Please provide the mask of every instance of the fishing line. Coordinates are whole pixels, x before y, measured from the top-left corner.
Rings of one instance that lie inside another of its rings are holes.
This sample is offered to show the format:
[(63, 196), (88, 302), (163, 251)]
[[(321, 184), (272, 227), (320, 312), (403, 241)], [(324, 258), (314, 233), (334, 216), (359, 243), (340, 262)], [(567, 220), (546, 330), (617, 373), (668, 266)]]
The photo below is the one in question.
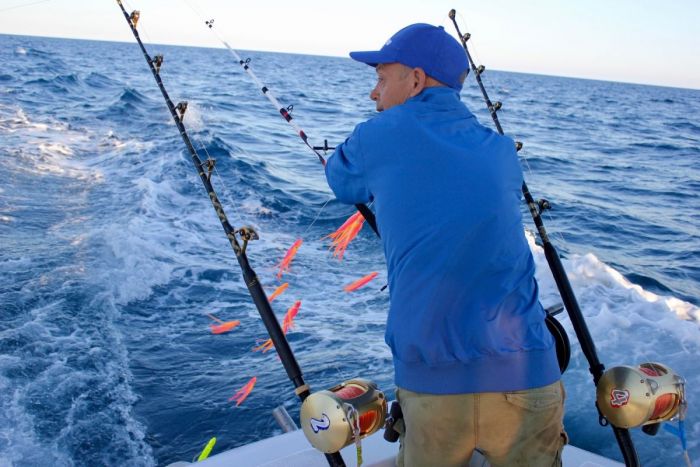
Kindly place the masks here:
[(11, 7), (0, 9), (0, 12), (2, 12), (20, 8), (27, 7), (47, 2), (51, 0), (40, 0), (35, 2), (29, 3), (16, 5)]
[(296, 393), (303, 401), (310, 393), (309, 387), (303, 382), (300, 370), (265, 295), (255, 273), (249, 263), (246, 253), (248, 242), (257, 239), (257, 234), (250, 228), (235, 229), (229, 222), (210, 180), (210, 174), (205, 172), (205, 165), (201, 160), (188, 135), (183, 122), (185, 109), (181, 104), (175, 105), (166, 90), (159, 73), (162, 62), (149, 55), (136, 28), (140, 15), (139, 11), (133, 11), (130, 15), (126, 12), (121, 0), (116, 0), (148, 64), (150, 70), (161, 92), (172, 117), (191, 156), (194, 165), (217, 213), (225, 233), (236, 256), (250, 294), (264, 322), (290, 378), (297, 389)]
[[(325, 161), (318, 150), (326, 150), (333, 149), (328, 147), (327, 140), (322, 148), (311, 146), (305, 132), (294, 122), (291, 113), (291, 105), (285, 108), (274, 96), (269, 90), (255, 74), (250, 66), (250, 59), (243, 60), (240, 56), (218, 33), (214, 28), (214, 19), (208, 19), (203, 21), (208, 28), (235, 58), (263, 93), (289, 124), (293, 127), (295, 131), (301, 138), (305, 145), (311, 149), (317, 156), (322, 164), (325, 165)], [(360, 211), (377, 235), (376, 221), (372, 212), (369, 208), (372, 203), (368, 206), (362, 205), (356, 205), (356, 208)], [(321, 208), (312, 222), (306, 228), (302, 234), (302, 237), (308, 233), (320, 216), (330, 200), (330, 198)], [(204, 15), (188, 1), (182, 0), (189, 7), (196, 16), (204, 19)]]
[[(223, 177), (216, 166), (215, 160), (208, 151), (206, 145), (201, 138), (200, 139), (196, 133), (190, 137), (198, 148), (198, 150), (203, 152), (206, 156), (205, 163), (213, 169), (213, 174), (222, 187), (222, 197), (227, 204), (233, 208), (233, 217), (239, 223), (244, 222), (240, 214), (242, 210), (240, 205), (235, 202), (228, 184)], [(139, 19), (139, 31), (143, 33), (149, 43), (155, 46), (155, 41), (153, 41), (148, 33), (147, 21)], [(159, 74), (167, 79), (173, 78), (172, 81), (176, 82), (180, 80), (175, 78), (166, 66), (159, 67)], [(126, 1), (122, 2), (131, 9)], [(204, 119), (203, 113), (199, 112), (202, 119)], [(229, 155), (233, 160), (233, 155)]]
[[(527, 150), (523, 151), (519, 151), (519, 155), (525, 167), (525, 171), (530, 177), (535, 178), (534, 173), (529, 163), (527, 152)], [(470, 48), (470, 55), (475, 59), (473, 63), (483, 63), (479, 58), (479, 54), (474, 39), (470, 39), (472, 45)], [(488, 73), (480, 73), (480, 79), (486, 83), (487, 87), (491, 89), (498, 88), (492, 81)], [(567, 244), (564, 238), (562, 231), (557, 230), (549, 234), (558, 239), (563, 244)], [(540, 215), (546, 218), (548, 222), (554, 223), (555, 221), (552, 214), (547, 210), (541, 210)], [(461, 13), (456, 13), (456, 15), (465, 26), (466, 30), (470, 30), (468, 23)], [(533, 232), (536, 239), (537, 237), (536, 233)]]
[[(243, 59), (228, 43), (218, 32), (214, 27), (215, 23), (215, 19), (204, 19), (205, 17), (196, 7), (186, 0), (182, 0), (192, 11), (197, 16), (202, 20), (207, 27), (224, 46), (244, 70), (274, 107), (291, 127), (304, 143), (318, 158), (321, 164), (325, 166), (325, 160), (318, 151), (333, 149), (328, 147), (327, 141), (324, 141), (324, 146), (320, 147), (312, 146), (304, 130), (295, 123), (291, 114), (292, 106), (284, 107), (275, 97), (269, 89), (257, 76), (250, 65), (250, 59)], [(371, 202), (369, 206), (363, 205), (355, 205), (375, 233), (379, 236), (378, 230), (376, 226), (376, 220), (373, 213), (370, 209)], [(328, 203), (328, 200), (322, 207), (312, 222), (307, 227), (302, 234), (302, 236), (306, 235), (318, 219)]]
[[(228, 402), (222, 402), (223, 420), (217, 431), (212, 432), (216, 435), (223, 432), (223, 427), (231, 424), (236, 413), (231, 411), (225, 412), (228, 407)], [(217, 179), (222, 184), (224, 193), (225, 200), (228, 205), (232, 205), (237, 212), (238, 210), (236, 204), (232, 200), (227, 185), (224, 181), (215, 165), (212, 165)], [(200, 138), (192, 137), (196, 145), (199, 145), (199, 150), (204, 152), (206, 155), (205, 163), (212, 164), (208, 161), (214, 160), (208, 152), (205, 145)], [(149, 34), (146, 21), (139, 20), (139, 31), (146, 37), (148, 42), (154, 44)], [(167, 79), (173, 77), (169, 71), (165, 71), (165, 67), (161, 66), (158, 71), (159, 74)], [(196, 446), (197, 452), (202, 446)], [(196, 458), (199, 454), (196, 453), (194, 457)], [(126, 1), (122, 2), (128, 6)], [(176, 78), (172, 81), (178, 81)], [(141, 160), (146, 160), (142, 158)]]
[[(213, 167), (207, 165), (200, 159), (199, 154), (193, 145), (183, 122), (187, 106), (184, 101), (175, 105), (171, 99), (161, 78), (160, 71), (163, 61), (163, 56), (150, 56), (141, 39), (137, 27), (140, 17), (140, 12), (136, 10), (128, 14), (121, 0), (116, 1), (146, 61), (191, 158), (193, 164), (216, 212), (226, 236), (235, 255), (250, 296), (256, 307), (290, 381), (294, 386), (294, 392), (303, 403), (311, 394), (311, 389), (304, 381), (302, 373), (280, 323), (277, 319), (259, 279), (250, 264), (246, 251), (249, 242), (259, 238), (257, 232), (251, 227), (246, 226), (236, 229), (231, 225), (211, 181)], [(330, 466), (346, 466), (339, 451), (324, 455)], [(256, 380), (251, 379), (247, 386)]]
[(321, 214), (329, 202), (333, 200), (334, 198), (333, 196), (329, 196), (328, 198), (319, 210), (317, 214), (313, 220), (306, 229), (301, 235), (303, 236), (307, 234), (311, 228), (316, 222), (319, 218)]
[[(202, 139), (197, 137), (195, 133), (191, 138), (195, 144), (206, 156), (205, 164), (209, 164), (213, 171), (212, 173), (218, 182), (220, 182), (223, 188), (223, 197), (227, 204), (233, 207), (236, 214), (242, 211), (239, 204), (233, 201), (233, 195), (229, 192), (229, 187), (215, 164), (215, 160), (208, 151), (207, 146)], [(222, 428), (229, 423), (236, 414), (231, 413), (222, 423), (218, 430), (218, 433), (222, 432)], [(165, 66), (159, 67), (159, 74), (166, 78), (174, 76), (170, 71), (165, 71)], [(263, 366), (269, 366), (269, 363), (274, 360), (267, 359)], [(146, 29), (144, 30), (144, 35), (151, 41)], [(140, 27), (139, 30), (144, 29), (139, 20)], [(262, 338), (257, 341), (265, 341), (266, 339)], [(330, 197), (326, 204), (332, 199)], [(176, 78), (172, 81), (179, 81)], [(234, 159), (233, 155), (229, 156)], [(204, 118), (202, 113), (202, 119)]]
[(241, 57), (214, 28), (215, 19), (206, 19), (185, 0), (181, 0), (188, 6), (200, 17), (208, 28), (225, 47), (231, 54), (237, 62), (241, 65), (258, 87), (271, 103), (280, 113), (285, 120), (293, 127), (297, 134), (305, 144), (318, 158), (321, 164), (325, 166), (325, 159), (315, 147), (311, 145), (303, 129), (294, 122), (291, 114), (293, 106), (285, 106), (280, 103), (265, 84), (259, 79), (250, 66), (251, 58), (244, 60)]
[[(312, 222), (308, 225), (304, 232), (300, 235), (303, 237), (309, 232), (323, 212), (328, 203), (332, 201), (335, 198), (333, 196), (329, 196), (327, 200), (325, 201)], [(340, 380), (349, 380), (352, 376), (347, 372), (341, 371), (336, 362), (332, 368), (336, 370), (336, 374), (340, 376)], [(233, 414), (231, 414), (228, 421), (224, 421), (219, 430), (220, 433), (225, 424), (229, 421)], [(266, 339), (261, 338), (256, 340), (256, 345), (260, 344)], [(268, 364), (273, 360), (268, 358), (266, 364)], [(206, 148), (203, 148), (206, 152)], [(207, 156), (210, 157), (208, 154), (207, 152)]]
[[(250, 57), (244, 60), (214, 28), (215, 19), (207, 19), (185, 0), (181, 0), (202, 20), (207, 27), (217, 38), (231, 54), (237, 62), (254, 82), (258, 88), (276, 109), (284, 120), (292, 127), (303, 142), (317, 157), (320, 163), (325, 167), (325, 159), (319, 151), (327, 151), (331, 149), (324, 139), (324, 146), (315, 146), (310, 143), (306, 132), (293, 121), (292, 110), (293, 112), (293, 105), (284, 106), (277, 99), (266, 85), (259, 79), (250, 66), (251, 61)], [(365, 219), (377, 236), (379, 238), (379, 232), (376, 223), (376, 219), (374, 213), (364, 204), (355, 204), (355, 206)]]
[[(227, 184), (215, 164), (212, 164), (214, 174), (223, 187), (223, 192), (226, 203), (234, 208), (234, 216), (236, 216), (236, 212), (240, 210), (240, 208), (233, 200)], [(202, 151), (206, 155), (205, 164), (215, 159), (209, 154), (209, 152), (202, 139), (195, 136), (190, 136), (196, 146), (199, 146), (198, 151)], [(139, 32), (143, 34), (149, 43), (155, 46), (155, 41), (152, 40), (147, 28), (148, 22), (143, 19), (139, 19)], [(173, 78), (172, 81), (178, 81), (166, 66), (161, 66), (157, 73), (167, 79)], [(127, 1), (123, 0), (121, 1), (131, 10)], [(140, 158), (141, 161), (146, 162), (144, 158)], [(229, 156), (233, 159), (233, 155)], [(202, 114), (202, 119), (204, 118)]]

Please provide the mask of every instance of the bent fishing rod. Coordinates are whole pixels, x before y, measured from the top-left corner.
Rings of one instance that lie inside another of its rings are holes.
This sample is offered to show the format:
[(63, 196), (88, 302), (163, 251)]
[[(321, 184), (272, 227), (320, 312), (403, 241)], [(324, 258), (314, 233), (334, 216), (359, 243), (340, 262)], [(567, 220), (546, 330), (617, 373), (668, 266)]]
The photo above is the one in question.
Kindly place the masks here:
[[(250, 66), (251, 58), (242, 59), (240, 55), (218, 34), (214, 28), (215, 19), (205, 20), (205, 24), (209, 29), (232, 55), (236, 61), (250, 77), (262, 93), (276, 109), (280, 115), (294, 130), (304, 143), (317, 157), (320, 163), (325, 167), (326, 161), (319, 151), (326, 151), (332, 149), (328, 146), (327, 141), (324, 141), (324, 146), (314, 146), (310, 143), (306, 132), (293, 121), (292, 111), (293, 105), (286, 106), (282, 105), (269, 89), (256, 75)], [(376, 222), (376, 217), (366, 204), (355, 204), (355, 206), (365, 219), (377, 236), (380, 237)]]
[[(571, 321), (583, 353), (589, 364), (589, 370), (593, 377), (593, 382), (597, 386), (605, 368), (598, 358), (596, 348), (567, 275), (560, 258), (546, 231), (541, 215), (543, 211), (549, 208), (549, 204), (545, 200), (535, 201), (524, 180), (521, 189), (543, 245), (545, 256), (555, 281), (558, 290)], [(504, 132), (498, 118), (497, 113), (502, 106), (501, 102), (491, 102), (480, 75), (486, 70), (482, 64), (477, 67), (468, 49), (467, 42), (471, 35), (468, 33), (462, 34), (456, 21), (456, 10), (452, 9), (449, 14), (467, 56), (468, 60), (489, 112), (499, 134), (504, 136)], [(639, 460), (628, 429), (620, 428), (610, 424), (623, 456), (626, 466), (633, 467), (639, 466)], [(607, 422), (598, 408), (600, 424), (604, 426)], [(520, 151), (523, 142), (516, 141), (516, 150)]]
[[(302, 402), (310, 395), (310, 388), (304, 381), (300, 367), (273, 311), (256, 273), (250, 266), (246, 252), (248, 242), (259, 238), (257, 233), (250, 227), (246, 226), (236, 229), (229, 222), (222, 205), (211, 183), (211, 177), (214, 167), (214, 159), (201, 160), (188, 135), (182, 119), (188, 106), (185, 101), (174, 105), (161, 79), (160, 71), (163, 61), (163, 55), (149, 56), (137, 30), (137, 25), (140, 15), (139, 11), (135, 10), (130, 14), (126, 12), (121, 0), (116, 0), (145, 58), (165, 101), (193, 163), (206, 190), (240, 266), (246, 286), (280, 358), (289, 378), (294, 385), (296, 394)], [(330, 466), (344, 467), (345, 464), (340, 453), (324, 454)], [(238, 240), (237, 236), (241, 238), (242, 244)]]

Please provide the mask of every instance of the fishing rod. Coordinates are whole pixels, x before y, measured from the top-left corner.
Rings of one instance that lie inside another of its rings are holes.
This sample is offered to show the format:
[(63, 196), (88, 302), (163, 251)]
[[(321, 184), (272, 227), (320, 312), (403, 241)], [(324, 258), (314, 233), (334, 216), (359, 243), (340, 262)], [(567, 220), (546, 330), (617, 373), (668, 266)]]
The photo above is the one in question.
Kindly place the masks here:
[[(605, 368), (598, 358), (595, 346), (571, 285), (560, 258), (546, 231), (541, 215), (543, 211), (549, 208), (549, 203), (544, 200), (535, 201), (524, 180), (521, 190), (542, 242), (545, 256), (556, 283), (557, 288), (570, 318), (584, 355), (589, 363), (589, 370), (593, 377), (593, 382), (597, 386), (604, 372)], [(448, 16), (452, 21), (459, 37), (487, 107), (499, 134), (505, 135), (496, 113), (502, 106), (501, 102), (491, 102), (480, 75), (486, 70), (482, 64), (477, 67), (468, 49), (467, 42), (471, 35), (468, 33), (462, 34), (456, 21), (456, 9), (451, 9)], [(629, 430), (611, 425), (624, 459), (626, 466), (640, 466), (638, 457), (630, 435)], [(599, 420), (602, 425), (607, 423), (598, 406)], [(516, 150), (520, 151), (523, 142), (516, 141)]]
[[(125, 9), (121, 0), (116, 0), (145, 58), (190, 155), (193, 163), (206, 190), (240, 266), (246, 286), (280, 358), (289, 378), (295, 387), (295, 393), (303, 403), (311, 394), (310, 387), (304, 381), (301, 370), (256, 274), (250, 265), (246, 253), (248, 242), (259, 238), (257, 233), (252, 227), (246, 226), (236, 229), (230, 224), (213, 186), (210, 181), (214, 166), (214, 159), (207, 159), (204, 163), (200, 158), (189, 137), (182, 121), (188, 105), (185, 101), (174, 105), (161, 79), (160, 71), (163, 61), (163, 55), (149, 56), (137, 30), (137, 25), (140, 15), (140, 11), (134, 10), (130, 15)], [(339, 452), (324, 454), (330, 466), (344, 467), (345, 464)], [(237, 236), (241, 238), (242, 244), (238, 240)]]
[[(309, 141), (309, 139), (305, 131), (293, 121), (292, 111), (293, 105), (286, 106), (282, 105), (269, 89), (255, 74), (250, 66), (251, 58), (242, 59), (240, 55), (229, 45), (227, 41), (220, 36), (214, 28), (214, 19), (204, 20), (206, 25), (231, 54), (237, 62), (250, 77), (262, 93), (276, 109), (280, 115), (294, 130), (304, 143), (317, 157), (320, 163), (325, 167), (326, 161), (319, 151), (327, 151), (335, 148), (329, 147), (326, 139), (323, 146), (313, 146)], [(355, 204), (355, 206), (362, 215), (378, 237), (380, 236), (378, 230), (374, 213), (364, 204)]]

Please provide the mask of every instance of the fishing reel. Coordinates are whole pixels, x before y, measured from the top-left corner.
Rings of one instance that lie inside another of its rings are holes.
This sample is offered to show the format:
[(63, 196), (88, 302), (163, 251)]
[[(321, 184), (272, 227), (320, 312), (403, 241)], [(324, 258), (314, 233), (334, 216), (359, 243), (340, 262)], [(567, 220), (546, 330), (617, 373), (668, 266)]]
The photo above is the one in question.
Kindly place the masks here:
[(677, 415), (682, 415), (681, 411), (685, 404), (685, 397), (684, 392), (685, 380), (665, 365), (658, 363), (643, 363), (635, 367), (629, 366), (619, 366), (608, 369), (599, 380), (597, 387), (597, 406), (604, 417), (614, 426), (620, 428), (630, 428), (643, 426), (643, 431), (652, 435), (657, 433), (660, 423), (671, 419)]
[(300, 421), (304, 434), (313, 447), (325, 453), (334, 453), (353, 443), (359, 443), (360, 439), (364, 438), (376, 432), (384, 423), (387, 411), (387, 405), (384, 393), (378, 389), (376, 384), (368, 380), (356, 378), (341, 383), (327, 390), (316, 392), (307, 397), (301, 406)]

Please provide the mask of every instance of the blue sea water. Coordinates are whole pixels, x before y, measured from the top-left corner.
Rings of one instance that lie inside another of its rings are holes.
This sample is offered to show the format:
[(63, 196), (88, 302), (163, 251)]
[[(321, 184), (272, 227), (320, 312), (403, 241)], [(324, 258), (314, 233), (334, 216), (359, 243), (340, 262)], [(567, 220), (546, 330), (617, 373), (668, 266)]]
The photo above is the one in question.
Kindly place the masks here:
[[(0, 466), (162, 465), (195, 457), (212, 435), (218, 437), (216, 452), (280, 433), (269, 412), (281, 404), (297, 417), (299, 404), (274, 352), (262, 354), (250, 351), (266, 334), (243, 283), (236, 261), (140, 51), (134, 43), (111, 43), (0, 35), (0, 428)], [(608, 366), (660, 360), (687, 378), (689, 407), (687, 425), (691, 458), (700, 466), (700, 373), (696, 363), (700, 345), (700, 91), (492, 71), (485, 74), (492, 99), (505, 102), (500, 118), (507, 133), (524, 142), (523, 165), (531, 192), (553, 204), (544, 221), (569, 271), (601, 359)], [(279, 317), (296, 299), (303, 302), (289, 339), (308, 383), (317, 391), (354, 376), (368, 377), (392, 394), (391, 356), (382, 339), (388, 295), (378, 290), (386, 279), (380, 244), (366, 227), (341, 262), (331, 256), (323, 239), (354, 211), (332, 199), (318, 162), (225, 50), (149, 45), (151, 53), (165, 53), (162, 76), (173, 99), (190, 102), (185, 122), (198, 150), (218, 160), (213, 180), (233, 225), (254, 225), (262, 238), (248, 246), (250, 260), (269, 292), (277, 285), (275, 265), (297, 237), (305, 240), (287, 277), (291, 287), (273, 304)], [(343, 58), (248, 52), (254, 71), (283, 103), (294, 105), (293, 115), (315, 144), (341, 142), (357, 123), (375, 112), (368, 96), (374, 77), (370, 70)], [(568, 396), (565, 422), (572, 444), (620, 460), (611, 429), (598, 427), (593, 383), (567, 317), (561, 318), (574, 343), (571, 367), (564, 377)], [(679, 440), (664, 432), (653, 438), (633, 431), (643, 466), (673, 466), (682, 464)], [(559, 302), (540, 249), (533, 243), (544, 305)], [(462, 97), (483, 123), (490, 122), (471, 76)], [(228, 335), (211, 335), (207, 313), (242, 324)], [(341, 287), (372, 270), (381, 272), (372, 285), (348, 296)], [(254, 375), (259, 379), (253, 392), (238, 409), (227, 399)]]

